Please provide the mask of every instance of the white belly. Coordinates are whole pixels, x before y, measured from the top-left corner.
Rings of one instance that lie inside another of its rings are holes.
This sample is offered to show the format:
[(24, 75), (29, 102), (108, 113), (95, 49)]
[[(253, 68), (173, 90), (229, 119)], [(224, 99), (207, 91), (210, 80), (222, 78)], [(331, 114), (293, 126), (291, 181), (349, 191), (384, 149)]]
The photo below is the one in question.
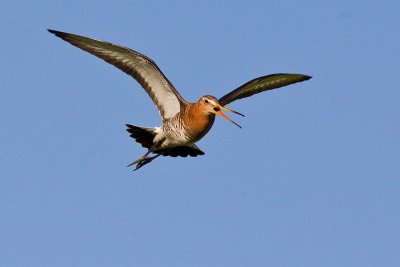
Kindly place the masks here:
[(177, 128), (163, 129), (162, 127), (158, 127), (156, 131), (156, 135), (154, 141), (156, 143), (160, 142), (159, 148), (163, 148), (191, 145), (194, 143), (189, 136), (184, 129)]

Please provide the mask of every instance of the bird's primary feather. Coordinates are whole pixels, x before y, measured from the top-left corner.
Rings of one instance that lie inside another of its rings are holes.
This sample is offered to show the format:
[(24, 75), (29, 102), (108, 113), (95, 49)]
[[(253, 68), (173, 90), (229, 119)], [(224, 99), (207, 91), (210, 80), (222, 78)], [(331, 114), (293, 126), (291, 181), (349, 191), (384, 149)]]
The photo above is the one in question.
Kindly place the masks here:
[(244, 84), (236, 89), (225, 95), (219, 99), (219, 103), (224, 106), (234, 101), (239, 99), (248, 97), (262, 92), (267, 90), (271, 90), (291, 84), (304, 81), (309, 79), (312, 77), (307, 75), (299, 74), (295, 74), (279, 73), (260, 77), (252, 80)]
[(73, 34), (52, 30), (47, 30), (51, 33), (75, 46), (100, 58), (116, 67), (131, 76), (142, 86), (152, 99), (159, 111), (162, 118), (167, 119), (172, 117), (180, 111), (180, 106), (187, 103), (180, 95), (169, 80), (165, 76), (152, 59), (135, 51), (125, 47), (85, 37)]

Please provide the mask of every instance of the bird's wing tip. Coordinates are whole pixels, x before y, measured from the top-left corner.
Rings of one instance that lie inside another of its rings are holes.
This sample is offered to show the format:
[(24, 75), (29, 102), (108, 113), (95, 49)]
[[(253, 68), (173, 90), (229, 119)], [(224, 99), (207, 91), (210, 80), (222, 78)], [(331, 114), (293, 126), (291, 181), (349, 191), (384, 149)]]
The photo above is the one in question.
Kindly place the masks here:
[(64, 32), (51, 29), (47, 29), (47, 31), (57, 36), (57, 37), (68, 36), (69, 34)]

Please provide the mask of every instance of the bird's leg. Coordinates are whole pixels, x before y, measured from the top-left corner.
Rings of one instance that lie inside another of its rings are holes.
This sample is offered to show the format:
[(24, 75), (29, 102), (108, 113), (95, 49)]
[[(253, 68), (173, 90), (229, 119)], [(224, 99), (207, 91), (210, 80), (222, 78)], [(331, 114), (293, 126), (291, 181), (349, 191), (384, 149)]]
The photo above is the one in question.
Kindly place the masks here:
[(133, 170), (135, 171), (147, 164), (154, 160), (156, 158), (160, 156), (160, 154), (157, 154), (157, 155), (150, 157), (145, 158), (137, 163), (136, 168)]
[(131, 163), (126, 166), (129, 167), (142, 161), (145, 160), (147, 156), (148, 156), (151, 152), (150, 148), (145, 154), (138, 159)]
[(156, 144), (154, 144), (145, 154), (138, 159), (126, 166), (128, 167), (133, 166), (131, 165), (137, 164), (135, 169), (133, 170), (136, 170), (140, 168), (146, 164), (151, 162), (153, 160), (159, 156), (160, 156), (160, 154), (150, 157), (147, 156), (154, 151), (156, 147)]

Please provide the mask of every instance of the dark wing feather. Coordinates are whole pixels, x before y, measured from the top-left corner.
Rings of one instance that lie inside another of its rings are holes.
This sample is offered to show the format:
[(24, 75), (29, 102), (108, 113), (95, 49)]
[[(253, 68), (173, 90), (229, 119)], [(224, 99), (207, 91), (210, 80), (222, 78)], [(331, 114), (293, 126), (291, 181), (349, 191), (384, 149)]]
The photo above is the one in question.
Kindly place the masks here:
[(160, 154), (164, 156), (179, 157), (177, 156), (184, 157), (190, 156), (193, 157), (197, 157), (198, 155), (202, 155), (206, 154), (195, 145), (194, 144), (190, 146), (180, 146), (163, 149), (154, 151), (154, 153)]
[(154, 103), (157, 107), (163, 119), (172, 117), (180, 111), (180, 106), (187, 103), (180, 95), (171, 83), (160, 70), (153, 60), (148, 57), (128, 48), (106, 42), (100, 41), (77, 35), (51, 30), (47, 30), (62, 39), (79, 48), (96, 56), (113, 65), (127, 74), (131, 76), (142, 86), (152, 99)]
[(310, 76), (299, 74), (287, 74), (282, 73), (278, 74), (274, 74), (261, 77), (252, 80), (246, 83), (238, 88), (227, 94), (219, 99), (219, 103), (224, 106), (238, 99), (245, 98), (264, 91), (274, 89), (285, 86), (295, 83), (303, 81), (308, 80), (312, 77)]

